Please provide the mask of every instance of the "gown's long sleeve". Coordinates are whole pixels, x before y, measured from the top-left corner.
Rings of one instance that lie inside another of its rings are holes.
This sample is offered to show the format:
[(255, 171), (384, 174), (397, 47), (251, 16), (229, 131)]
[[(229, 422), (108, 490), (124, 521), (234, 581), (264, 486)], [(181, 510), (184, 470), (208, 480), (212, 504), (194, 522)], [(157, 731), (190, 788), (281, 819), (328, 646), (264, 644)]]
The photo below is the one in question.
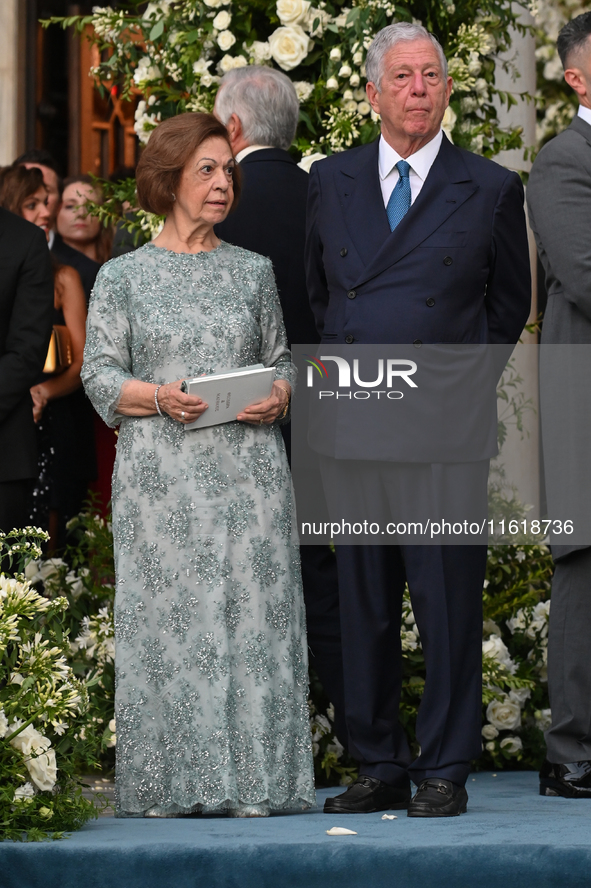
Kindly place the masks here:
[(86, 392), (96, 410), (107, 424), (116, 427), (124, 417), (116, 412), (123, 384), (133, 378), (131, 348), (131, 328), (128, 305), (127, 280), (107, 265), (99, 271), (90, 302), (87, 323), (87, 333), (81, 377)]

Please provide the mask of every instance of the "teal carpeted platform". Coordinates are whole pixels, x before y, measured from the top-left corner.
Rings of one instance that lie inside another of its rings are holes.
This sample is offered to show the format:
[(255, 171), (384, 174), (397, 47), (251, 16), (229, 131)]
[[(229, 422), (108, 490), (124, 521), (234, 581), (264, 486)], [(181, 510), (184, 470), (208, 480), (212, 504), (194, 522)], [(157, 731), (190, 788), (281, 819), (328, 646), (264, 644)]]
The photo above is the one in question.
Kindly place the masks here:
[[(408, 819), (403, 811), (394, 821), (381, 821), (381, 814), (358, 816), (323, 815), (320, 810), (305, 814), (275, 816), (266, 820), (234, 820), (222, 818), (167, 820), (119, 820), (104, 817), (62, 842), (39, 844), (0, 843), (0, 888), (531, 888), (575, 888), (591, 886), (591, 801), (539, 797), (535, 772), (478, 774), (467, 783), (470, 797), (468, 813), (458, 818), (431, 820)], [(324, 831), (337, 824), (358, 831), (358, 836), (328, 837)], [(317, 794), (320, 806), (329, 791), (323, 790)]]

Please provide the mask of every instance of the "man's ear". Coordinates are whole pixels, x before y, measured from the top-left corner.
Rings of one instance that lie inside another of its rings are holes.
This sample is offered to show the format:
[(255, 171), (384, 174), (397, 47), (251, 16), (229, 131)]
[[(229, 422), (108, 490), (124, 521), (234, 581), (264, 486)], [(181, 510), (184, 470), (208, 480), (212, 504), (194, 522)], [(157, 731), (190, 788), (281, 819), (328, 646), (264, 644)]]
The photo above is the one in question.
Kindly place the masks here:
[(243, 141), (243, 132), (240, 118), (234, 113), (232, 113), (226, 124), (226, 129), (227, 129), (233, 153), (236, 153), (235, 146)]
[(576, 67), (565, 69), (564, 78), (567, 84), (581, 97), (587, 97), (587, 100), (591, 102), (591, 91), (586, 77), (581, 69)]

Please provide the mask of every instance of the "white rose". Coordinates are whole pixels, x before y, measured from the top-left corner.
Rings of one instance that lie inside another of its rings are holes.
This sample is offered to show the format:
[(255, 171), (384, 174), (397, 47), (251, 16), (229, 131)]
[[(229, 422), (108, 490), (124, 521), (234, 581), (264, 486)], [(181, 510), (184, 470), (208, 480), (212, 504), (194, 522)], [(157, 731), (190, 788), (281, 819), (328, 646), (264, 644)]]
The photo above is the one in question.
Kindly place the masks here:
[(204, 4), (208, 7), (211, 8), (217, 8), (225, 4), (224, 0), (203, 0)]
[(505, 750), (510, 754), (516, 754), (522, 750), (523, 746), (521, 739), (518, 737), (505, 737), (500, 743), (500, 747)]
[(517, 689), (512, 689), (509, 693), (510, 699), (517, 703), (521, 706), (523, 706), (526, 700), (530, 698), (531, 694), (531, 690), (528, 688), (521, 688)]
[(346, 101), (344, 104), (344, 109), (349, 112), (353, 113), (357, 112), (357, 103), (354, 101), (349, 100), (351, 101)]
[(494, 741), (490, 741), (485, 744), (485, 749), (491, 753), (495, 751), (496, 747), (496, 745)]
[(334, 47), (336, 48), (331, 49), (329, 57), (331, 61), (340, 61), (341, 59), (341, 51), (338, 47)]
[(306, 172), (309, 173), (311, 167), (315, 162), (320, 160), (325, 159), (326, 156), (321, 153), (315, 153), (308, 155), (304, 156), (298, 164), (298, 166)]
[(38, 576), (41, 561), (32, 560), (27, 563), (24, 571), (26, 579), (34, 582), (38, 579), (41, 579)]
[(498, 635), (492, 634), (487, 640), (483, 641), (482, 646), (483, 655), (489, 656), (493, 658), (507, 669), (513, 675), (517, 668), (516, 664), (511, 659), (508, 649), (502, 640)]
[(350, 101), (354, 98), (352, 90), (346, 90), (343, 94), (343, 100), (346, 101)]
[(536, 722), (537, 727), (542, 731), (546, 730), (551, 726), (552, 720), (551, 709), (548, 708), (543, 710), (537, 710), (534, 715)]
[(327, 80), (326, 85), (327, 89), (332, 90), (334, 90), (338, 89), (339, 85), (337, 79), (333, 77), (332, 77)]
[(457, 116), (449, 104), (445, 111), (444, 116), (442, 120), (442, 128), (445, 134), (448, 136), (449, 140), (453, 142), (451, 134), (457, 120)]
[(276, 7), (278, 17), (282, 24), (287, 25), (298, 24), (304, 21), (308, 13), (309, 8), (311, 4), (306, 0), (278, 0)]
[(362, 116), (367, 116), (371, 111), (371, 107), (368, 102), (363, 101), (358, 104), (357, 109), (358, 113)]
[(521, 723), (521, 710), (519, 705), (506, 696), (503, 701), (494, 700), (488, 705), (486, 713), (487, 719), (492, 725), (500, 730), (513, 730), (519, 727)]
[(353, 60), (354, 64), (359, 65), (363, 62), (363, 53), (360, 51), (356, 51), (353, 56)]
[(230, 30), (225, 30), (218, 34), (217, 41), (220, 48), (223, 52), (227, 52), (236, 42), (236, 37)]
[(231, 22), (232, 18), (231, 14), (226, 10), (222, 10), (217, 14), (213, 20), (213, 27), (219, 31), (222, 31), (228, 28)]
[(350, 77), (352, 73), (352, 68), (351, 70), (350, 66), (345, 64), (340, 69), (338, 73), (338, 76), (346, 78)]
[(245, 66), (248, 64), (246, 59), (241, 55), (234, 57), (229, 55), (225, 55), (218, 64), (218, 69), (220, 73), (224, 74), (233, 69)]
[(45, 581), (59, 573), (60, 568), (67, 566), (65, 561), (59, 558), (51, 558), (42, 563), (39, 572), (38, 579)]
[(484, 738), (489, 741), (494, 739), (498, 736), (499, 732), (498, 732), (497, 728), (490, 724), (488, 724), (483, 726), (481, 733)]
[(116, 731), (116, 722), (115, 718), (114, 718), (109, 721), (108, 725), (108, 729), (113, 733)]
[(271, 48), (267, 42), (259, 41), (254, 41), (250, 47), (248, 47), (248, 51), (256, 64), (260, 64), (261, 62), (268, 61), (271, 57)]
[(360, 78), (358, 74), (354, 73), (350, 77), (349, 81), (351, 86), (355, 88), (359, 86), (360, 82)]
[(288, 71), (296, 67), (305, 59), (313, 45), (313, 43), (305, 32), (297, 25), (277, 28), (269, 38), (272, 57), (283, 70)]
[[(10, 741), (10, 745), (21, 752), (25, 758), (25, 764), (33, 782), (41, 791), (48, 791), (54, 788), (57, 777), (57, 769), (55, 752), (51, 747), (51, 741), (38, 732), (33, 726), (29, 725)], [(14, 727), (21, 726), (17, 721)]]
[(306, 101), (312, 93), (314, 88), (313, 84), (304, 81), (300, 81), (293, 84), (300, 103)]
[(308, 11), (306, 18), (302, 24), (302, 26), (308, 30), (311, 35), (320, 37), (324, 32), (327, 25), (330, 21), (330, 15), (324, 10), (312, 7)]

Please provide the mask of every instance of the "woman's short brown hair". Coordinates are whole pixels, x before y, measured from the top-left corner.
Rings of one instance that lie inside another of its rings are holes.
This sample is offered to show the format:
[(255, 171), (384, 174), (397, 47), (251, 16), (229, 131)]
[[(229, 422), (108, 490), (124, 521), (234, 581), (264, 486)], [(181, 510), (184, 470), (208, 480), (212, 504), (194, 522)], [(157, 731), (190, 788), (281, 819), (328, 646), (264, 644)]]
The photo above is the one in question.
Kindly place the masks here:
[(41, 188), (45, 188), (41, 170), (35, 167), (27, 168), (20, 165), (11, 165), (0, 170), (0, 206), (17, 215), (22, 215), (22, 208), (27, 199), (33, 195)]
[[(227, 129), (212, 114), (197, 112), (187, 112), (162, 122), (152, 133), (139, 161), (136, 174), (137, 192), (139, 205), (145, 210), (160, 215), (165, 215), (171, 211), (173, 204), (173, 193), (178, 189), (183, 169), (201, 144), (209, 138), (222, 138), (230, 145)], [(236, 205), (240, 192), (240, 172), (235, 164), (233, 174), (234, 207)]]

